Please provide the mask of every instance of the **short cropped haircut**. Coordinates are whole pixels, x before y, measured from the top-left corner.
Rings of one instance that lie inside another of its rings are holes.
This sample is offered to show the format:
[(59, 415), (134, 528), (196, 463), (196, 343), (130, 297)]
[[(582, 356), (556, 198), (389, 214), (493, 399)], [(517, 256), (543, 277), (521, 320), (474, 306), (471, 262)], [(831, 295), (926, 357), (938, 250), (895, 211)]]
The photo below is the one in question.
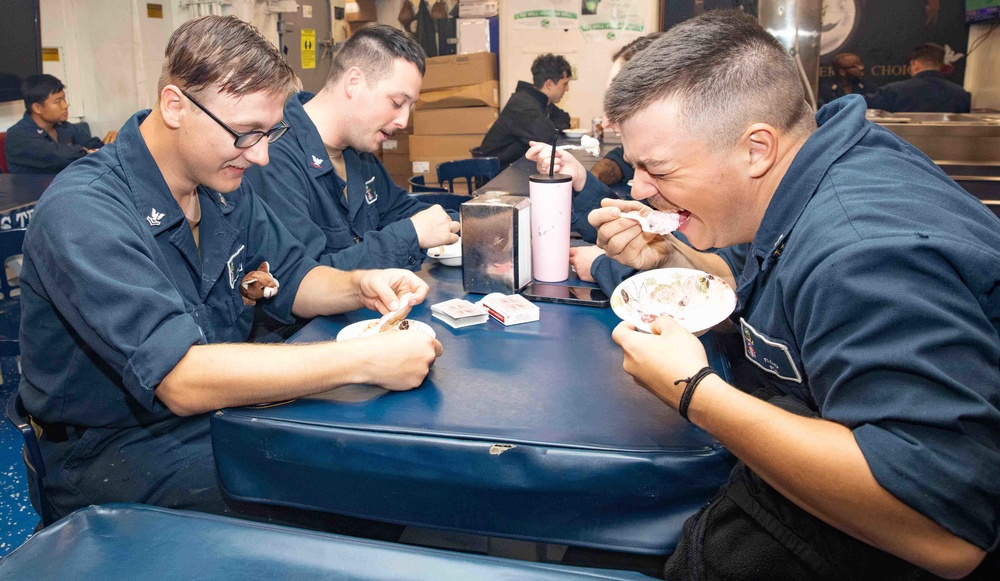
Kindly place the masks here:
[(42, 103), (51, 95), (64, 90), (64, 84), (57, 78), (48, 74), (38, 74), (26, 77), (22, 84), (22, 94), (26, 111), (31, 111), (31, 106), (36, 103)]
[(364, 74), (367, 85), (372, 86), (391, 75), (395, 60), (400, 59), (415, 65), (422, 77), (426, 70), (426, 55), (422, 47), (407, 34), (391, 26), (383, 24), (368, 24), (352, 34), (340, 49), (333, 61), (327, 81), (327, 85), (337, 81), (352, 67), (356, 67)]
[(543, 87), (546, 80), (550, 80), (557, 84), (564, 76), (572, 77), (572, 69), (568, 62), (563, 56), (548, 53), (539, 56), (534, 60), (531, 66), (531, 71), (533, 79), (533, 85), (539, 89)]
[(656, 40), (663, 36), (665, 32), (656, 32), (638, 37), (620, 48), (614, 53), (611, 60), (614, 62), (621, 60), (623, 64), (627, 62), (638, 53), (651, 45)]
[(942, 68), (944, 64), (945, 50), (940, 44), (932, 43), (924, 43), (914, 48), (911, 52), (910, 61), (917, 61), (938, 69)]
[(669, 99), (677, 104), (681, 124), (690, 131), (701, 133), (712, 145), (732, 147), (752, 123), (766, 123), (784, 132), (805, 132), (816, 128), (812, 109), (806, 101), (797, 66), (783, 46), (752, 17), (738, 10), (728, 9), (708, 12), (675, 26), (624, 65), (605, 93), (604, 109), (609, 120), (619, 125), (656, 102)]
[(259, 93), (268, 93), (287, 97), (299, 87), (299, 81), (278, 50), (251, 25), (233, 16), (220, 16), (212, 15), (189, 20), (176, 29), (169, 39), (165, 54), (165, 59), (158, 85), (159, 92), (168, 84), (174, 84), (187, 91), (196, 94), (217, 85), (219, 91), (237, 96)]

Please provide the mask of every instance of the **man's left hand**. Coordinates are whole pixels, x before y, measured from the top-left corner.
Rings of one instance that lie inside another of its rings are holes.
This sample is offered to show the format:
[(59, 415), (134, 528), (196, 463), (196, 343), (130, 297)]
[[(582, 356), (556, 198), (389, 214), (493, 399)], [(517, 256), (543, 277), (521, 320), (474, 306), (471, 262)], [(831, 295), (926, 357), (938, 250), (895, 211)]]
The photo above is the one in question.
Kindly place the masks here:
[(651, 326), (652, 333), (639, 332), (630, 324), (622, 322), (613, 330), (612, 339), (624, 349), (624, 370), (633, 377), (636, 382), (651, 392), (674, 409), (678, 408), (680, 397), (685, 387), (684, 383), (675, 385), (674, 381), (691, 377), (702, 368), (708, 366), (706, 353), (700, 341), (670, 317), (663, 316), (654, 321)]
[(570, 262), (578, 277), (582, 280), (588, 282), (596, 282), (591, 271), (592, 264), (597, 257), (605, 254), (605, 251), (596, 246), (570, 247)]

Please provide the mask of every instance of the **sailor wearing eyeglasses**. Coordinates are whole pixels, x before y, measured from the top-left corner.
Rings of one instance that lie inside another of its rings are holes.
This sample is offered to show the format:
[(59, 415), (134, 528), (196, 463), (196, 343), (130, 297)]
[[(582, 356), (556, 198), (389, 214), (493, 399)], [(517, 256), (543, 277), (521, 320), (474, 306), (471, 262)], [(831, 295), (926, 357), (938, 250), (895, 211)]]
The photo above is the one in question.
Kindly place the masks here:
[(209, 412), (225, 407), (293, 399), (349, 383), (369, 383), (398, 390), (419, 386), (442, 347), (436, 340), (420, 333), (387, 333), (353, 342), (292, 346), (246, 345), (256, 305), (280, 320), (350, 311), (363, 306), (384, 312), (397, 307), (402, 293), (413, 293), (414, 303), (424, 299), (428, 286), (406, 270), (341, 271), (318, 265), (242, 179), (247, 168), (268, 163), (268, 145), (286, 131), (281, 107), (297, 81), (278, 51), (251, 26), (234, 17), (210, 16), (185, 22), (170, 39), (155, 109), (136, 114), (124, 125), (115, 142), (60, 173), (36, 208), (25, 242), (21, 294), (23, 332), (20, 339), (23, 374), (19, 393), (40, 434), (40, 446), (48, 473), (44, 480), (50, 520), (92, 503), (134, 502), (217, 513), (228, 512), (216, 479), (209, 429)]

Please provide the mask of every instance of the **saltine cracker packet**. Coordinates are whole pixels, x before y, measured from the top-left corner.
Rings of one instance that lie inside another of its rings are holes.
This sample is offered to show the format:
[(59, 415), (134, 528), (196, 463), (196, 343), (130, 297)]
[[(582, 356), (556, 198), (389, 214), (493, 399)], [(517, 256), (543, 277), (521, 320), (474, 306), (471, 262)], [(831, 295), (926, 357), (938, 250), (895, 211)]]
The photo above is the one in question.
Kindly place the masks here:
[(489, 293), (478, 303), (487, 309), (489, 315), (506, 326), (535, 321), (539, 321), (539, 307), (518, 294), (507, 295), (500, 293)]
[(454, 298), (449, 300), (438, 303), (431, 306), (432, 317), (436, 318), (455, 328), (459, 328), (467, 326), (485, 323), (489, 316), (486, 309), (465, 299)]

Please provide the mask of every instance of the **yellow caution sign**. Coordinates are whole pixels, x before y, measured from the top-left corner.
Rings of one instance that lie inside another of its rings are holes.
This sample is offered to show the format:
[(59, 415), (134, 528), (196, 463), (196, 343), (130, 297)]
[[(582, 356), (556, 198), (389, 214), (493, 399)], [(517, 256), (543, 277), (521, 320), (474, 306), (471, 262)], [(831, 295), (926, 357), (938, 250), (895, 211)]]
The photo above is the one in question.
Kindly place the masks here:
[(316, 37), (315, 29), (309, 29), (303, 28), (301, 31), (301, 69), (315, 69), (316, 65), (316, 45), (315, 41)]

